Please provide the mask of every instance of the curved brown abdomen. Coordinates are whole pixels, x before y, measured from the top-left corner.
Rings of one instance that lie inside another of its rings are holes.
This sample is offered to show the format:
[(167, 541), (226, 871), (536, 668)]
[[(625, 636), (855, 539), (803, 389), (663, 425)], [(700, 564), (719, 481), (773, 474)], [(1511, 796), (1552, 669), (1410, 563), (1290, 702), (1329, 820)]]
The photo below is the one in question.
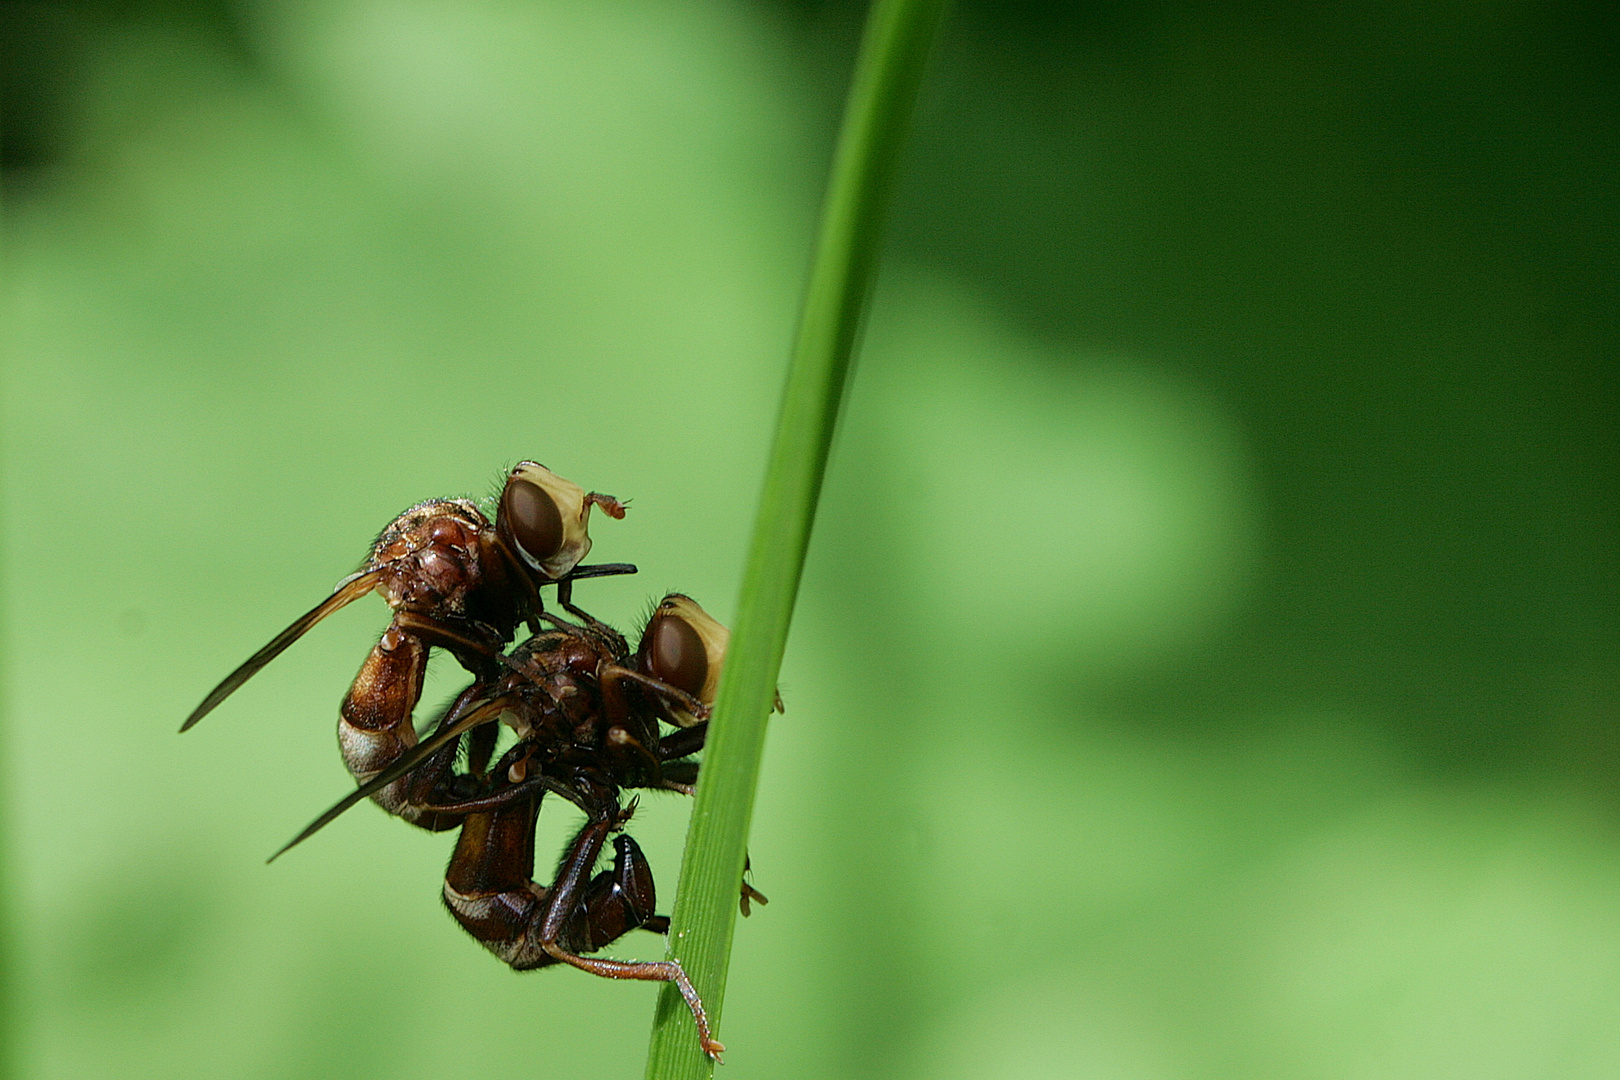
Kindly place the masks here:
[[(411, 718), (424, 683), (428, 646), (418, 638), (392, 624), (372, 649), (340, 707), (338, 735), (344, 763), (357, 781), (362, 783), (395, 762), (418, 741)], [(415, 813), (406, 796), (407, 776), (376, 793), (372, 798), (389, 812), (413, 821)]]

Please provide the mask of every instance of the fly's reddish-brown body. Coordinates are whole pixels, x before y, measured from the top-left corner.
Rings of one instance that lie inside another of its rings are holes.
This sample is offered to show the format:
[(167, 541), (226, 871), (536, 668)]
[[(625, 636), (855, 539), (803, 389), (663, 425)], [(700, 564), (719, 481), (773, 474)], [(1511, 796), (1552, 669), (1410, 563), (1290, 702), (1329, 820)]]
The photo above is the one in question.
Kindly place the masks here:
[[(509, 473), (492, 522), (467, 499), (434, 499), (406, 510), (381, 533), (362, 568), (224, 680), (185, 721), (188, 729), (324, 617), (374, 590), (384, 597), (394, 615), (340, 705), (339, 738), (343, 759), (359, 785), (284, 847), (286, 851), (366, 797), (422, 829), (461, 829), (443, 887), (444, 904), (469, 933), (516, 970), (564, 963), (602, 976), (675, 982), (691, 1009), (701, 1044), (716, 1059), (723, 1048), (712, 1036), (702, 1003), (677, 961), (617, 961), (588, 955), (637, 928), (666, 933), (669, 920), (656, 913), (652, 873), (640, 849), (624, 831), (637, 805), (621, 793), (642, 788), (691, 794), (727, 640), (727, 630), (686, 595), (669, 594), (655, 607), (633, 652), (622, 634), (572, 603), (573, 581), (636, 570), (627, 564), (579, 565), (592, 544), (586, 527), (591, 506), (622, 518), (623, 503), (582, 489), (529, 461)], [(584, 811), (585, 821), (546, 886), (534, 881), (534, 832), (542, 800), (550, 792)], [(430, 651), (447, 650), (472, 676), (472, 682), (420, 739), (412, 722)], [(554, 584), (567, 619), (544, 609), (538, 589)], [(739, 884), (742, 910), (766, 899), (744, 882)], [(511, 728), (513, 744), (495, 760), (501, 724)], [(506, 647), (524, 623), (532, 635), (508, 653)], [(594, 872), (610, 842), (614, 850), (611, 869)]]

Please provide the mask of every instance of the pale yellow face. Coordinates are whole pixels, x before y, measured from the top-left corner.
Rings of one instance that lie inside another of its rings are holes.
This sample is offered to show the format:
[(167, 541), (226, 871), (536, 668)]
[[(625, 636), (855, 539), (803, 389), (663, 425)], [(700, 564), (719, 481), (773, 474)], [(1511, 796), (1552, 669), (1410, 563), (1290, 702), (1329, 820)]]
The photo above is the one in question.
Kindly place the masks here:
[(584, 558), (591, 548), (588, 525), (591, 504), (581, 487), (534, 462), (522, 462), (509, 475), (500, 500), (499, 519), (502, 531), (528, 566), (553, 579), (566, 575)]
[[(713, 705), (729, 641), (729, 630), (710, 616), (692, 599), (680, 594), (670, 594), (659, 603), (644, 632), (638, 654), (643, 671), (693, 696), (705, 705)], [(669, 708), (671, 717), (679, 726), (691, 726), (698, 718), (672, 704)]]

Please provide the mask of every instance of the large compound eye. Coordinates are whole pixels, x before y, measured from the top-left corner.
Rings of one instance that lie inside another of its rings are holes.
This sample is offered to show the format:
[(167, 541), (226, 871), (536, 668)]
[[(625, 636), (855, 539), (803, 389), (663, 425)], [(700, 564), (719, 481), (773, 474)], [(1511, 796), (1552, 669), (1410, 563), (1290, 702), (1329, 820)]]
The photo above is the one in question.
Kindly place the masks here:
[(702, 692), (709, 666), (707, 654), (702, 641), (697, 632), (689, 622), (677, 616), (656, 617), (649, 626), (649, 662), (654, 676), (696, 697)]
[(522, 462), (511, 472), (501, 497), (496, 528), (531, 568), (552, 579), (563, 577), (586, 556), (592, 545), (587, 529), (589, 511), (593, 502), (605, 502), (617, 508), (617, 501), (586, 493), (582, 488), (534, 462)]
[[(688, 693), (706, 705), (713, 705), (729, 639), (729, 631), (705, 612), (696, 602), (681, 594), (670, 594), (659, 603), (643, 634), (638, 652), (638, 665), (642, 672)], [(671, 703), (665, 703), (668, 717), (679, 726), (689, 726), (697, 722), (696, 717)]]
[(502, 501), (502, 513), (521, 552), (536, 566), (555, 556), (564, 544), (564, 530), (562, 516), (552, 498), (535, 483), (515, 477), (507, 485)]

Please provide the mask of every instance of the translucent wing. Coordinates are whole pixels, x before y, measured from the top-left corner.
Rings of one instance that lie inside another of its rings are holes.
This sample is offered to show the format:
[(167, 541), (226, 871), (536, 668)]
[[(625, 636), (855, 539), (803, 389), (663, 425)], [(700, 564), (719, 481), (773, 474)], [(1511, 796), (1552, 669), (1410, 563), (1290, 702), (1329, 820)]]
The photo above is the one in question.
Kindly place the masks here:
[(182, 724), (180, 731), (184, 732), (193, 726), (260, 670), (272, 661), (325, 617), (372, 592), (383, 571), (370, 571), (356, 576), (346, 581), (328, 598), (290, 625), (229, 675), (207, 695)]
[(408, 751), (392, 764), (362, 784), (318, 817), (302, 831), (269, 858), (270, 862), (310, 837), (348, 809), (416, 769), (435, 753), (471, 729), (497, 718), (503, 709), (512, 704), (512, 699), (503, 696), (489, 700), (475, 707), (464, 716), (446, 724), (431, 736)]

